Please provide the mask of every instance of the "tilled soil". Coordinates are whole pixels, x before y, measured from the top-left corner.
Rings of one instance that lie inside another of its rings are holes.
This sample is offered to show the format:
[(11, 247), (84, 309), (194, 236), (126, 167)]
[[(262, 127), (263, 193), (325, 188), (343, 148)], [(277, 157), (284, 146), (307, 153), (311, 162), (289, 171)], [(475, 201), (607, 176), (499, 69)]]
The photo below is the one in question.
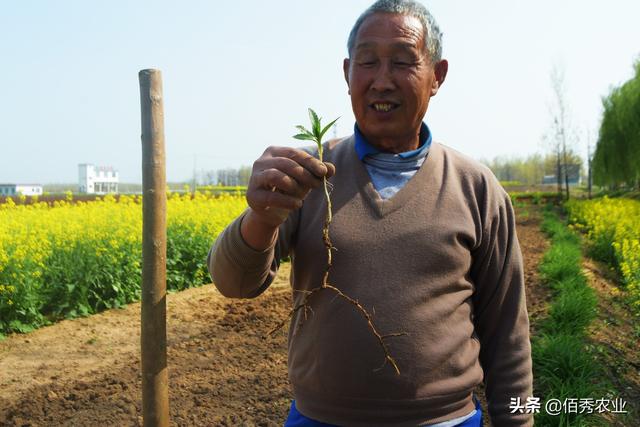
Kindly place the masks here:
[[(226, 300), (210, 285), (168, 296), (168, 355), (171, 417), (173, 425), (207, 425), (236, 426), (244, 422), (267, 426), (276, 425), (286, 416), (290, 399), (286, 369), (286, 338), (284, 332), (264, 340), (263, 335), (286, 315), (290, 300), (289, 286), (280, 278), (263, 297), (249, 301)], [(123, 309), (110, 311), (86, 318), (61, 322), (26, 335), (13, 335), (0, 344), (0, 424), (40, 426), (62, 425), (75, 426), (115, 426), (138, 425), (141, 421), (141, 381), (139, 357), (140, 323), (140, 304), (133, 304)]]
[[(290, 310), (289, 265), (284, 264), (276, 281), (265, 294), (254, 300), (231, 300), (223, 298), (212, 285), (168, 295), (168, 348), (170, 413), (172, 425), (261, 426), (282, 425), (286, 417), (291, 397), (287, 380), (286, 330), (279, 332), (272, 338), (263, 338)], [(140, 304), (133, 304), (123, 309), (112, 310), (86, 318), (64, 321), (25, 335), (13, 335), (0, 343), (0, 425), (37, 426), (127, 426), (141, 424), (141, 381), (139, 357), (140, 323)], [(548, 294), (539, 284), (537, 266), (547, 244), (539, 229), (539, 221), (535, 213), (524, 215), (518, 224), (518, 234), (524, 256), (528, 306), (532, 320), (545, 313)]]

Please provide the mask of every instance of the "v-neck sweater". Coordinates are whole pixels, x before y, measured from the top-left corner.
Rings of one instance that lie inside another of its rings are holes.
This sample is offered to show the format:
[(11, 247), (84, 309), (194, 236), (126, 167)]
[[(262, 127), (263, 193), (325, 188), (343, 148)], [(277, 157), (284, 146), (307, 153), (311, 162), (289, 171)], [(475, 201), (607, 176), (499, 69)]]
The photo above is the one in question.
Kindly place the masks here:
[[(328, 281), (364, 306), (372, 316), (372, 321), (382, 335), (402, 333), (384, 340), (400, 371), (399, 376), (385, 359), (383, 351), (359, 310), (327, 289), (318, 293), (310, 300), (310, 310), (297, 310), (290, 323), (288, 353), (289, 378), (299, 411), (310, 418), (335, 425), (356, 426), (416, 426), (443, 421), (468, 414), (474, 409), (472, 393), (484, 379), (491, 420), (495, 426), (531, 426), (532, 414), (511, 413), (509, 405), (513, 397), (525, 402), (532, 392), (531, 356), (522, 264), (511, 201), (488, 168), (439, 143), (433, 143), (424, 164), (404, 187), (390, 199), (382, 199), (374, 188), (362, 162), (356, 156), (353, 136), (325, 144), (325, 160), (335, 164), (337, 172), (331, 179), (333, 215), (329, 234), (336, 249)], [(293, 212), (279, 229), (277, 241), (264, 251), (255, 251), (242, 240), (240, 226), (244, 213), (220, 234), (209, 255), (209, 266), (215, 286), (227, 297), (250, 298), (258, 296), (271, 284), (282, 257), (292, 257), (291, 285), (294, 307), (302, 302), (305, 292), (320, 286), (327, 259), (321, 234), (327, 205), (322, 190), (312, 190), (299, 210)]]

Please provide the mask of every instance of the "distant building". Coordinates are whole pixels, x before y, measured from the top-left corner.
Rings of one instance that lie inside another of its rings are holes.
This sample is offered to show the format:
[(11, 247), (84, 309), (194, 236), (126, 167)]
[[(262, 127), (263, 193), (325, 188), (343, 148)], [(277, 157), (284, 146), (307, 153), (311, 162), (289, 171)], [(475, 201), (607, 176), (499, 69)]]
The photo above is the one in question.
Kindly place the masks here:
[(79, 164), (79, 192), (89, 194), (98, 194), (117, 193), (118, 191), (119, 175), (117, 170), (115, 170), (111, 167), (99, 166), (95, 166), (91, 164)]
[(14, 196), (18, 195), (33, 196), (39, 196), (43, 194), (43, 189), (42, 185), (34, 184), (0, 184), (0, 196)]
[[(580, 185), (582, 181), (581, 178), (581, 165), (577, 164), (568, 164), (568, 177), (569, 185)], [(542, 184), (557, 184), (557, 178), (555, 174), (551, 175), (545, 175), (543, 178)], [(561, 182), (563, 186), (565, 183), (564, 169), (561, 173)], [(561, 166), (563, 170), (564, 168)]]

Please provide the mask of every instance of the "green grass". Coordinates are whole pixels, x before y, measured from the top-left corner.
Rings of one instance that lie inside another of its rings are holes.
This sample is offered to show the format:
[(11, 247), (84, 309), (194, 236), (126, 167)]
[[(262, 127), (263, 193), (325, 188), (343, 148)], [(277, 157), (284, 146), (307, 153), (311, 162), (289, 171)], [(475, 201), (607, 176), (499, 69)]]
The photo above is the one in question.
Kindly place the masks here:
[(543, 232), (544, 232), (552, 239), (553, 243), (567, 242), (574, 243), (579, 250), (580, 237), (575, 233), (568, 229), (564, 223), (559, 220), (557, 215), (553, 210), (553, 205), (548, 205), (545, 209), (541, 226)]
[[(537, 386), (543, 389), (552, 390), (569, 389), (574, 392), (572, 397), (579, 397), (592, 396), (595, 389), (593, 382), (593, 374), (597, 369), (591, 355), (584, 351), (584, 343), (581, 337), (565, 333), (551, 333), (540, 336), (535, 342), (533, 349), (536, 372)], [(554, 393), (546, 397), (560, 398)]]
[[(558, 399), (562, 401), (571, 398), (577, 399), (604, 396), (609, 387), (598, 380), (602, 375), (593, 355), (589, 352), (585, 337), (587, 328), (597, 314), (597, 299), (594, 291), (588, 285), (587, 280), (582, 271), (580, 238), (563, 224), (552, 210), (548, 209), (544, 214), (541, 228), (551, 239), (552, 245), (544, 255), (539, 270), (543, 282), (553, 290), (553, 296), (548, 315), (540, 324), (541, 334), (532, 340), (532, 352), (536, 394), (543, 402), (549, 399)], [(604, 425), (603, 420), (594, 415), (574, 413), (562, 413), (558, 415), (551, 415), (542, 410), (535, 419), (537, 425), (548, 426), (581, 426)]]
[(559, 286), (558, 282), (562, 282), (566, 280), (571, 280), (578, 277), (582, 274), (580, 262), (581, 256), (580, 248), (574, 243), (563, 240), (553, 244), (545, 254), (542, 261), (539, 271), (544, 282), (555, 288)]
[(559, 295), (553, 303), (550, 309), (548, 321), (543, 324), (543, 329), (549, 333), (558, 335), (563, 334), (568, 334), (572, 336), (579, 337), (583, 335), (586, 329), (597, 314), (596, 309), (597, 300), (592, 290), (586, 287), (576, 287), (569, 290), (561, 291)]

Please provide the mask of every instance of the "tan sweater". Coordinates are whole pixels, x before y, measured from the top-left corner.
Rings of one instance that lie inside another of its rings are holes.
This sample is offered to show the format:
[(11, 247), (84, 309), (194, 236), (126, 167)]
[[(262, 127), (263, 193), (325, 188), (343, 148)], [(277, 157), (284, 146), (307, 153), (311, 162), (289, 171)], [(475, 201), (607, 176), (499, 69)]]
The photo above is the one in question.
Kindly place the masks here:
[[(306, 416), (327, 423), (349, 426), (417, 426), (464, 416), (474, 409), (471, 394), (484, 377), (491, 419), (495, 426), (521, 426), (533, 424), (531, 415), (509, 414), (510, 398), (532, 396), (532, 382), (530, 346), (521, 257), (510, 200), (489, 169), (440, 144), (434, 143), (423, 166), (391, 200), (380, 199), (354, 149), (354, 138), (328, 143), (325, 158), (336, 165), (332, 195), (334, 219), (329, 233), (336, 248), (330, 282), (361, 303), (373, 314), (373, 321), (382, 334), (403, 332), (407, 335), (386, 339), (400, 370), (399, 376), (388, 363), (381, 370), (385, 355), (358, 310), (327, 290), (315, 296), (306, 321), (302, 311), (292, 320), (289, 332), (289, 376), (298, 409)], [(276, 245), (260, 253), (247, 246), (240, 234), (241, 215), (219, 236), (209, 256), (209, 267), (216, 287), (227, 297), (252, 298), (264, 291), (272, 281), (281, 257), (292, 256), (291, 284), (294, 290), (309, 290), (319, 286), (327, 260), (321, 234), (326, 207), (322, 191), (311, 191), (302, 208), (292, 214), (280, 228)], [(294, 304), (300, 303), (303, 293), (293, 292)]]

